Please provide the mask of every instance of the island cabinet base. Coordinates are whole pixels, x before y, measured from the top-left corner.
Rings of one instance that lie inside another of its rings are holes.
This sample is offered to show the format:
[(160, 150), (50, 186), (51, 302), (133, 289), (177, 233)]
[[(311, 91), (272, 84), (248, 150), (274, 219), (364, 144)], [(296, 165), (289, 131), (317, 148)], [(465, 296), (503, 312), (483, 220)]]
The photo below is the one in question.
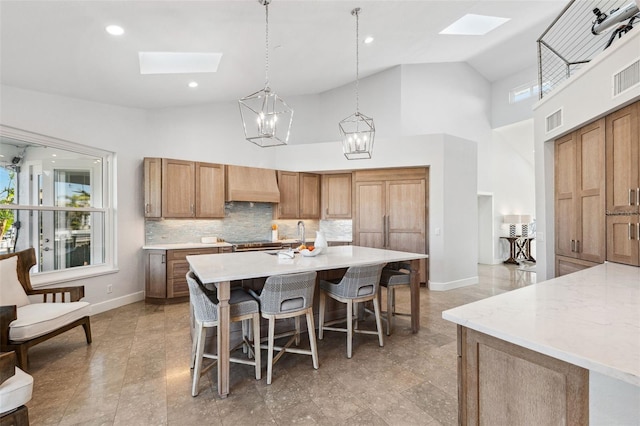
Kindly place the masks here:
[(459, 425), (515, 425), (519, 424), (554, 425), (587, 425), (589, 421), (589, 374), (588, 370), (490, 336), (462, 326), (458, 325), (458, 381)]

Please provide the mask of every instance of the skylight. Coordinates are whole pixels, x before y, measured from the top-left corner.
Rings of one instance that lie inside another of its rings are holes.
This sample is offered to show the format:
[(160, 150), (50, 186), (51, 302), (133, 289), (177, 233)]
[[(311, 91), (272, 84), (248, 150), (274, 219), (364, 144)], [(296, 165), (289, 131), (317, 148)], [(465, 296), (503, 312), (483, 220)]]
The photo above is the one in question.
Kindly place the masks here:
[(170, 74), (193, 73), (211, 73), (216, 72), (223, 53), (189, 52), (139, 52), (140, 74)]
[(471, 14), (466, 14), (443, 30), (438, 34), (453, 35), (484, 35), (510, 20), (510, 18), (505, 18), (490, 16)]

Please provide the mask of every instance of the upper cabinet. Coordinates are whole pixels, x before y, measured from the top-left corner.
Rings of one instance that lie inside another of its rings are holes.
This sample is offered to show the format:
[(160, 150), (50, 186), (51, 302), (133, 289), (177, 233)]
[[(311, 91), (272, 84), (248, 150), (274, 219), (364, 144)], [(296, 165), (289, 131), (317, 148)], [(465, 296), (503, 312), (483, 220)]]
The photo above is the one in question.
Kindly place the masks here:
[(352, 219), (352, 173), (341, 173), (339, 174), (327, 174), (322, 176), (322, 219)]
[(162, 195), (162, 162), (160, 158), (144, 158), (144, 213), (146, 218), (160, 218), (162, 215), (161, 205)]
[(569, 257), (597, 263), (604, 263), (606, 250), (605, 229), (605, 142), (604, 119), (601, 119), (557, 140), (555, 148), (555, 162), (556, 248), (556, 255)]
[(308, 173), (298, 173), (294, 172), (278, 171), (278, 186), (280, 193), (280, 201), (274, 211), (276, 219), (320, 219), (320, 175)]
[(219, 164), (205, 163), (170, 159), (144, 158), (144, 172), (145, 218), (224, 218), (224, 166)]

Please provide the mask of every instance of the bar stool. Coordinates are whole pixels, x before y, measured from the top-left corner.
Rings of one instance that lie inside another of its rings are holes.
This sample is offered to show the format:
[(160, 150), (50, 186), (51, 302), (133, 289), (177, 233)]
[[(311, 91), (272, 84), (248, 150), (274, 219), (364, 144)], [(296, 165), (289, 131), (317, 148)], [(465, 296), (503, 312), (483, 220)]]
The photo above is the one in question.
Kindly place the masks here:
[[(267, 384), (271, 384), (273, 365), (287, 352), (312, 356), (314, 370), (319, 368), (315, 331), (312, 308), (315, 288), (316, 272), (307, 272), (283, 275), (276, 275), (268, 277), (262, 290), (258, 296), (253, 290), (249, 291), (260, 303), (260, 310), (263, 318), (268, 319), (268, 344), (260, 347), (268, 350), (267, 375)], [(295, 333), (284, 346), (274, 346), (275, 332), (275, 319), (295, 318)], [(310, 350), (304, 350), (290, 347), (294, 341), (298, 345), (300, 341), (300, 319), (302, 315), (306, 316), (310, 345)], [(274, 348), (279, 351), (274, 358), (273, 354)]]
[[(194, 273), (190, 271), (186, 276), (189, 288), (190, 300), (196, 328), (192, 346), (191, 359), (191, 366), (194, 370), (193, 375), (192, 396), (197, 396), (199, 392), (199, 380), (202, 373), (202, 364), (203, 358), (218, 360), (218, 355), (204, 352), (206, 328), (218, 327), (218, 304), (208, 296)], [(247, 346), (249, 351), (249, 357), (254, 356), (253, 360), (230, 357), (230, 362), (238, 363), (255, 366), (255, 376), (258, 381), (261, 377), (261, 367), (260, 350), (255, 350), (247, 339), (245, 321), (252, 320), (253, 328), (253, 339), (254, 347), (260, 343), (260, 320), (258, 303), (242, 289), (232, 289), (230, 296), (230, 320), (234, 322), (243, 321), (243, 344)]]
[[(352, 347), (353, 333), (370, 334), (378, 335), (380, 347), (384, 345), (378, 297), (377, 297), (381, 273), (384, 263), (379, 265), (357, 266), (349, 267), (344, 276), (338, 283), (322, 280), (320, 282), (319, 331), (318, 336), (322, 341), (324, 330), (347, 332), (347, 357), (352, 358)], [(358, 321), (353, 312), (357, 310), (357, 303), (373, 301), (377, 331), (360, 330), (354, 327), (353, 321)], [(330, 322), (325, 325), (324, 320), (326, 301), (327, 296), (347, 305), (346, 329), (325, 326), (345, 321), (342, 319)]]
[[(386, 321), (387, 326), (386, 331), (387, 336), (389, 336), (393, 328), (394, 316), (410, 316), (412, 314), (395, 312), (395, 290), (399, 287), (410, 287), (411, 281), (411, 269), (409, 264), (404, 262), (399, 262), (394, 264), (388, 264), (382, 271), (380, 281), (380, 287), (387, 287), (387, 310), (382, 312), (382, 319)], [(381, 302), (381, 292), (378, 292), (378, 301)]]

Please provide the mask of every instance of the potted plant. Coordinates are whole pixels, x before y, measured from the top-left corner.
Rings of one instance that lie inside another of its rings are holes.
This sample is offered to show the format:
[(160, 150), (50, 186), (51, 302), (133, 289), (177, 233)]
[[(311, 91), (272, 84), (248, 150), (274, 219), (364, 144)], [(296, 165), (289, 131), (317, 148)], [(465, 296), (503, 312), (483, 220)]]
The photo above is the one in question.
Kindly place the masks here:
[[(0, 205), (5, 204), (12, 204), (14, 200), (15, 196), (15, 189), (12, 185), (14, 181), (15, 172), (11, 171), (9, 175), (8, 185), (0, 191)], [(7, 209), (0, 209), (0, 240), (7, 230), (12, 226), (14, 219), (14, 211)]]

